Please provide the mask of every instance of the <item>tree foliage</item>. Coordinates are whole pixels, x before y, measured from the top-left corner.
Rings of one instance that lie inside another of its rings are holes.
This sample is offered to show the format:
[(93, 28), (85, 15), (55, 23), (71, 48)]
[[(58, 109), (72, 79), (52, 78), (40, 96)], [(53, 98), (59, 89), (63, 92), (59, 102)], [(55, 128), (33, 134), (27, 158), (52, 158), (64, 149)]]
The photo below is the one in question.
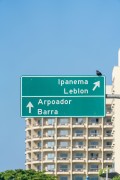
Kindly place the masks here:
[(43, 171), (42, 172), (33, 170), (26, 170), (18, 169), (16, 170), (7, 170), (3, 172), (0, 172), (0, 180), (56, 180), (57, 178), (53, 175), (44, 174), (46, 173)]
[(120, 176), (116, 176), (111, 180), (120, 180)]

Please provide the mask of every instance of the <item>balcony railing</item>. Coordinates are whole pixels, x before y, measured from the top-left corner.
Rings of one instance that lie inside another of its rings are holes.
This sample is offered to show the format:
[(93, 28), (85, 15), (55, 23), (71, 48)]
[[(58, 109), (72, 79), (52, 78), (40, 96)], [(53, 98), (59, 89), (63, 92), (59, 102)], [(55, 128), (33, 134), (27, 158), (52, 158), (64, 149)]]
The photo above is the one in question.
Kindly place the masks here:
[(89, 171), (94, 172), (98, 172), (99, 168), (90, 168)]
[(34, 127), (38, 126), (42, 126), (42, 123), (34, 123), (33, 125)]
[(84, 125), (84, 122), (76, 122), (74, 123), (72, 124), (74, 125)]
[(103, 124), (108, 126), (110, 125), (113, 125), (112, 122), (106, 122)]
[(56, 170), (52, 169), (46, 169), (46, 172), (54, 172)]
[(33, 138), (41, 138), (41, 135), (33, 135)]
[(106, 132), (105, 137), (112, 137), (112, 134), (111, 133), (107, 133)]
[(57, 126), (66, 126), (70, 125), (70, 123), (58, 123)]
[(73, 160), (83, 160), (85, 158), (81, 156), (82, 157), (74, 157)]
[(69, 158), (67, 157), (59, 157), (56, 159), (61, 160), (69, 160)]
[(84, 169), (82, 168), (76, 168), (72, 171), (83, 172)]
[(65, 148), (68, 149), (70, 147), (68, 146), (57, 146), (57, 148), (61, 149)]
[(31, 150), (31, 147), (26, 147), (26, 151)]
[(39, 149), (40, 149), (42, 148), (38, 146), (34, 146), (36, 147), (33, 147), (34, 150)]
[(49, 123), (44, 123), (43, 126), (54, 126), (55, 124), (56, 123), (47, 124)]
[(98, 157), (90, 157), (89, 160), (100, 160), (100, 158)]
[(96, 137), (101, 136), (97, 133), (90, 133), (91, 138), (92, 137)]
[(73, 148), (85, 148), (85, 146), (83, 145), (74, 145)]
[(54, 149), (56, 147), (54, 146), (45, 146), (42, 148), (47, 149)]
[(89, 145), (88, 149), (89, 148), (95, 149), (100, 147), (97, 145)]
[(52, 134), (44, 134), (43, 137), (54, 137), (54, 135)]
[(74, 136), (77, 137), (81, 137), (85, 134), (81, 133), (75, 133)]
[(59, 169), (59, 172), (68, 172), (69, 171), (68, 168), (63, 168)]
[(103, 147), (109, 149), (110, 148), (111, 150), (112, 145), (106, 145)]
[(58, 134), (57, 137), (69, 137), (68, 133), (67, 135), (62, 134), (64, 135), (61, 134)]

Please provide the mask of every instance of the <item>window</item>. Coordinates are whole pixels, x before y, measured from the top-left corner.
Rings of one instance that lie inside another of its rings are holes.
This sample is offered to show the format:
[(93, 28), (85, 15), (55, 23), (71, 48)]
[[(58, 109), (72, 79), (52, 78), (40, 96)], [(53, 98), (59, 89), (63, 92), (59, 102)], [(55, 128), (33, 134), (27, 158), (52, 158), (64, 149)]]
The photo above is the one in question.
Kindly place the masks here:
[(41, 119), (38, 119), (38, 125), (41, 125), (42, 123)]
[(41, 131), (38, 131), (38, 135), (40, 138), (41, 135)]
[(83, 169), (83, 164), (75, 164), (75, 169), (80, 169), (78, 170)]
[(90, 158), (95, 159), (99, 158), (98, 157), (98, 153), (91, 153), (90, 156)]
[(47, 142), (47, 147), (49, 148), (53, 148), (54, 146), (54, 142), (52, 140), (51, 142)]
[(54, 155), (55, 157), (54, 153), (48, 153), (47, 158), (49, 160), (54, 159)]
[(83, 122), (83, 118), (77, 118), (75, 120), (77, 125), (78, 124), (83, 124), (84, 120)]
[(63, 136), (67, 136), (68, 134), (68, 130), (60, 130), (60, 135)]
[(98, 124), (99, 123), (99, 119), (97, 118), (93, 118), (89, 121), (93, 124)]
[(37, 144), (40, 149), (41, 146), (41, 142), (38, 142)]
[(54, 119), (48, 119), (48, 125), (54, 125)]
[(107, 136), (111, 136), (111, 132), (113, 132), (111, 130), (107, 130), (106, 133)]
[(106, 142), (106, 145), (112, 145), (112, 142)]
[(64, 171), (68, 171), (68, 165), (62, 164), (64, 165), (60, 165), (60, 170)]
[(68, 124), (68, 119), (60, 119), (60, 124), (63, 125)]
[(47, 136), (53, 136), (54, 134), (54, 130), (48, 130), (47, 134), (49, 135)]
[(74, 176), (73, 180), (83, 180), (83, 177), (78, 175), (76, 176)]
[(93, 130), (95, 129), (91, 130), (90, 131), (90, 135), (93, 136), (97, 136), (98, 134), (98, 130)]
[(39, 164), (37, 167), (38, 172), (39, 171), (41, 171), (41, 166)]
[(60, 153), (60, 157), (63, 158), (67, 158), (68, 157), (68, 153)]
[(68, 180), (68, 177), (66, 176), (62, 176), (61, 175), (60, 180)]
[(94, 164), (93, 163), (90, 167), (91, 170), (98, 170), (98, 165)]
[(63, 147), (68, 147), (68, 142), (64, 141), (62, 141), (61, 143), (60, 141), (60, 146)]
[(47, 166), (47, 170), (50, 171), (54, 171), (55, 166), (52, 164), (48, 164)]
[(75, 143), (77, 144), (76, 145), (84, 146), (83, 145), (83, 141), (79, 141)]
[(83, 153), (78, 152), (76, 153), (75, 154), (75, 158), (83, 158)]
[(42, 154), (38, 153), (37, 153), (36, 157), (37, 155), (37, 160), (40, 160), (41, 159), (41, 155)]
[(80, 136), (83, 135), (83, 130), (78, 129), (76, 130), (75, 131), (76, 136)]
[(90, 144), (92, 146), (98, 146), (99, 142), (98, 144), (98, 141), (91, 141)]

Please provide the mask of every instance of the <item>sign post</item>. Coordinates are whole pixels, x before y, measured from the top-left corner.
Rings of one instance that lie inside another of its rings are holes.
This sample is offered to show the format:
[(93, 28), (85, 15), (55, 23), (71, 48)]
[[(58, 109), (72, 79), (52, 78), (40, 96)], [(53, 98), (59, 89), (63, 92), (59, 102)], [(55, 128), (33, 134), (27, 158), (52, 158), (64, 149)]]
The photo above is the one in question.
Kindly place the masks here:
[(104, 117), (105, 115), (105, 78), (104, 76), (98, 77), (100, 76), (22, 76), (21, 79), (21, 116), (24, 117)]

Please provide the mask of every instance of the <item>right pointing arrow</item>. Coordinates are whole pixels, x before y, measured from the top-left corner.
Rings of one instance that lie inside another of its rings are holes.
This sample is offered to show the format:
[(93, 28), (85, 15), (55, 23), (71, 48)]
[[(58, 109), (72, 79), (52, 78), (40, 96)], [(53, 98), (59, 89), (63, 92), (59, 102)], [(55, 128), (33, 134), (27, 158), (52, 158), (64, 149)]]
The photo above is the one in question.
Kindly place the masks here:
[(96, 88), (99, 87), (100, 87), (100, 81), (96, 81), (98, 82), (92, 83), (95, 85), (92, 90), (95, 91)]
[(26, 107), (27, 108), (29, 108), (29, 112), (30, 114), (33, 107), (34, 107), (32, 103), (30, 102), (29, 102)]

